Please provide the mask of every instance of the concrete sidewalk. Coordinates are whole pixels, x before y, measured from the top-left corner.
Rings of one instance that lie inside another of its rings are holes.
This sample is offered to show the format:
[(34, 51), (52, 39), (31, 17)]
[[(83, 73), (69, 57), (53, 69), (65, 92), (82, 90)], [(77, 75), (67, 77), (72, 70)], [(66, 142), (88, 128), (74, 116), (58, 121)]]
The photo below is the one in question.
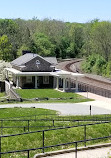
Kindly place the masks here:
[[(90, 104), (94, 106), (104, 108), (110, 110), (111, 110), (111, 98), (107, 98), (99, 95), (93, 94), (95, 93), (85, 92), (80, 92), (76, 93), (79, 94), (87, 98), (87, 97), (91, 99), (94, 99), (96, 101), (86, 102), (85, 101), (85, 105), (89, 105)], [(82, 104), (84, 105), (84, 101)]]
[(45, 158), (45, 157), (49, 158), (109, 158), (110, 155), (111, 157), (111, 144), (110, 144), (106, 147), (104, 146), (105, 144), (103, 145), (104, 147), (103, 146), (102, 148), (102, 144), (100, 148), (99, 145), (92, 146), (88, 147), (84, 148), (86, 147), (81, 148), (81, 146), (77, 152), (77, 157), (76, 156), (76, 155), (75, 151), (72, 151), (73, 150), (74, 150), (76, 149), (71, 149), (71, 150), (71, 152), (69, 148), (68, 150), (63, 150), (63, 154), (62, 151), (48, 152), (50, 153), (38, 154), (33, 157), (36, 158)]

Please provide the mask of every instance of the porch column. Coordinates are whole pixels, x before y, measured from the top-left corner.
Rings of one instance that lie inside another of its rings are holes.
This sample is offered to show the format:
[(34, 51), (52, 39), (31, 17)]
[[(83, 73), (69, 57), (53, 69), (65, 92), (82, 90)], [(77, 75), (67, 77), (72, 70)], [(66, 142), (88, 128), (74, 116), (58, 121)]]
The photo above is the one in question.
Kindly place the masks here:
[(65, 92), (66, 83), (66, 79), (64, 77), (63, 79), (63, 92)]
[(56, 79), (57, 78), (53, 77), (53, 88), (56, 88)]
[(76, 92), (78, 92), (78, 78), (76, 76)]
[(72, 88), (71, 87), (71, 79), (69, 77), (68, 82), (68, 89)]
[(16, 79), (16, 86), (19, 87), (19, 76), (17, 76)]
[(56, 83), (56, 88), (58, 91), (59, 87), (59, 77), (57, 77), (56, 80), (57, 80)]
[(8, 78), (8, 71), (6, 69), (6, 76), (5, 76), (7, 80)]
[(39, 88), (37, 86), (37, 76), (35, 76), (35, 89)]

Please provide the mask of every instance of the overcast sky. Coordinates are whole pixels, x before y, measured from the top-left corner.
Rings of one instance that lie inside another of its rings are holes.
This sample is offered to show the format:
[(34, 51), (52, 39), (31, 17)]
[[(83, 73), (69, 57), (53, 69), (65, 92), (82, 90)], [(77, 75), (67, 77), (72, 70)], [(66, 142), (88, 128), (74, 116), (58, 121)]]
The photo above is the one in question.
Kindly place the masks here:
[(37, 17), (38, 19), (42, 19), (47, 18), (61, 20), (67, 22), (77, 22), (84, 23), (97, 18), (101, 20), (107, 20), (111, 21), (111, 0), (0, 0), (0, 18), (13, 18), (32, 19), (33, 17)]

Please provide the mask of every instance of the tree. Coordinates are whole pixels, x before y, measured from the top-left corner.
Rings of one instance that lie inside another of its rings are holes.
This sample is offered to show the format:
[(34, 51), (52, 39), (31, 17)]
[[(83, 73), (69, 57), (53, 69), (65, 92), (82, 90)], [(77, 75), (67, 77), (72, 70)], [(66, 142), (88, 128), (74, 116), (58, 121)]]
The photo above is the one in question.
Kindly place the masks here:
[(108, 59), (111, 53), (111, 23), (109, 22), (104, 21), (102, 22), (96, 23), (93, 27), (92, 34), (92, 38), (95, 46), (95, 50), (99, 52), (106, 60), (107, 62), (108, 60)]
[[(1, 81), (5, 80), (6, 76), (5, 77), (6, 73), (5, 75), (6, 71), (5, 73), (5, 68), (11, 68), (11, 64), (8, 62), (6, 62), (2, 60), (0, 60), (0, 81)], [(8, 77), (11, 77), (11, 74), (9, 74), (10, 76)]]
[(111, 64), (110, 60), (107, 64), (107, 66), (105, 70), (106, 70), (105, 73), (106, 78), (107, 77), (111, 77)]
[(64, 37), (61, 38), (60, 47), (59, 45), (60, 51), (59, 49), (60, 53), (60, 57), (65, 58), (69, 57), (68, 56), (68, 50), (67, 49), (69, 48), (70, 44), (70, 42), (68, 38)]
[(8, 19), (0, 19), (0, 36), (6, 35), (8, 38), (8, 39), (12, 46), (12, 49), (11, 54), (12, 54), (11, 58), (12, 56), (11, 60), (15, 59), (17, 56), (17, 50), (21, 45), (22, 43), (21, 36), (22, 38), (21, 33), (18, 25), (14, 20)]
[(95, 54), (96, 60), (96, 61), (93, 67), (92, 68), (92, 72), (98, 75), (103, 75), (104, 74), (104, 70), (106, 66), (106, 61), (103, 57), (98, 54), (96, 56)]
[(42, 33), (35, 33), (33, 37), (33, 39), (31, 49), (34, 53), (37, 53), (42, 56), (54, 56), (55, 55), (54, 52), (54, 46), (50, 41), (48, 37)]
[(107, 63), (105, 59), (101, 56), (98, 54), (93, 54), (89, 56), (83, 64), (82, 67), (84, 71), (88, 73), (92, 73), (100, 75), (105, 75), (105, 72)]
[(6, 61), (10, 61), (12, 57), (11, 50), (12, 52), (12, 46), (8, 39), (7, 35), (2, 35), (4, 36), (0, 37), (0, 59), (2, 59)]
[(93, 22), (87, 24), (84, 30), (85, 31), (85, 35), (86, 35), (84, 39), (83, 51), (85, 54), (86, 55), (91, 55), (93, 52), (101, 55), (106, 59), (104, 60), (108, 61), (109, 59), (110, 56), (111, 58), (111, 23), (106, 21), (99, 22), (98, 20), (96, 20), (92, 21)]
[(30, 47), (29, 47), (24, 44), (18, 49), (17, 54), (18, 57), (22, 55), (22, 51), (25, 50), (30, 50)]
[(69, 50), (73, 50), (72, 51), (71, 55), (73, 52), (74, 55), (72, 56), (76, 56), (75, 57), (79, 55), (80, 57), (81, 55), (80, 56), (81, 52), (81, 51), (83, 44), (83, 40), (84, 34), (83, 29), (83, 25), (81, 24), (74, 23), (73, 25), (72, 23), (69, 33), (69, 37), (71, 41), (70, 47), (71, 49)]

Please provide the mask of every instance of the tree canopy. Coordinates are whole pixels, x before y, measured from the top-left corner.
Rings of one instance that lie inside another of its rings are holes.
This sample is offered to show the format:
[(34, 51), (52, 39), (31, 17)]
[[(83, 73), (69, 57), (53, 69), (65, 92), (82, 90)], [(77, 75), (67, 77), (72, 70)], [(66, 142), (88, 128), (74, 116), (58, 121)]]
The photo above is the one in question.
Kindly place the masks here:
[[(97, 73), (101, 73), (100, 72), (96, 72), (96, 68), (102, 67), (102, 64), (104, 65), (103, 58), (107, 65), (103, 68), (109, 71), (110, 71), (111, 67), (110, 58), (111, 60), (111, 22), (109, 21), (100, 21), (97, 19), (95, 19), (87, 23), (72, 23), (55, 20), (46, 19), (42, 20), (36, 19), (38, 18), (34, 18), (30, 20), (16, 19), (0, 19), (0, 59), (3, 60), (7, 61), (11, 61), (16, 58), (22, 54), (22, 50), (28, 50), (43, 56), (55, 56), (58, 58), (76, 58), (78, 57), (83, 58), (83, 57), (88, 59), (85, 61), (89, 60), (86, 65), (88, 72), (92, 72), (93, 71)], [(92, 71), (91, 64), (96, 61), (96, 63)], [(98, 57), (95, 59), (95, 53)], [(110, 74), (110, 72), (108, 72), (106, 74)], [(101, 65), (100, 61), (103, 62)], [(97, 60), (98, 58), (98, 63), (96, 60)]]

